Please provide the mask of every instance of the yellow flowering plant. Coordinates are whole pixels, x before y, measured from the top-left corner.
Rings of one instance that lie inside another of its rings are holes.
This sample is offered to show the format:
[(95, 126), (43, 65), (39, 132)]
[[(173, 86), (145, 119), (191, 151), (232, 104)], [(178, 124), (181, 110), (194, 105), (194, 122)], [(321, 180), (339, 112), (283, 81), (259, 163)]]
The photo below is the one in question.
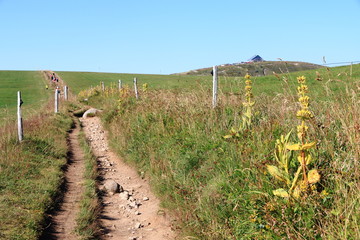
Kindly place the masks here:
[(241, 132), (246, 129), (250, 129), (252, 123), (253, 113), (253, 107), (255, 103), (253, 99), (252, 86), (251, 76), (247, 73), (244, 78), (245, 78), (245, 101), (242, 103), (245, 109), (242, 116), (242, 121), (238, 128), (239, 129), (232, 127), (229, 134), (224, 136), (223, 138), (227, 139), (235, 137), (240, 137)]
[(146, 83), (145, 82), (142, 86), (143, 93), (144, 91), (145, 93), (148, 89), (148, 84)]
[[(297, 127), (297, 136), (299, 140), (299, 143), (293, 144), (288, 143), (291, 132), (277, 140), (275, 148), (275, 157), (281, 168), (271, 165), (267, 165), (267, 170), (272, 176), (286, 184), (288, 190), (281, 188), (273, 191), (274, 195), (287, 198), (291, 196), (296, 199), (300, 197), (302, 193), (308, 191), (310, 184), (313, 190), (314, 188), (314, 184), (320, 181), (320, 175), (316, 169), (307, 170), (312, 160), (309, 150), (316, 146), (316, 141), (308, 142), (307, 137), (308, 127), (306, 123), (314, 116), (309, 109), (310, 104), (309, 103), (310, 98), (306, 95), (308, 92), (308, 86), (306, 85), (306, 78), (303, 76), (297, 78), (299, 85), (297, 89), (301, 109), (297, 112), (296, 117), (300, 120), (300, 124)], [(293, 178), (290, 180), (289, 167), (289, 162), (294, 151), (299, 153), (297, 159), (299, 163), (299, 166)], [(302, 172), (302, 179), (300, 179), (300, 175)]]

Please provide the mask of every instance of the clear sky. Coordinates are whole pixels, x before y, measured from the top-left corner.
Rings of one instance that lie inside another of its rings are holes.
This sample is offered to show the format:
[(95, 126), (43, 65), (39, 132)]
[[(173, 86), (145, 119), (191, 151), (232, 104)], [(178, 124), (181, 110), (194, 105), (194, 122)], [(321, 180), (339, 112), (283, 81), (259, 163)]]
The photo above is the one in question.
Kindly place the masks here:
[(130, 73), (168, 74), (221, 64), (245, 61), (257, 53), (266, 60), (278, 60), (301, 61), (322, 64), (324, 55), (328, 63), (341, 62), (360, 61), (360, 0), (223, 0), (219, 1), (207, 0), (66, 0), (0, 0), (0, 70), (31, 70), (80, 71)]

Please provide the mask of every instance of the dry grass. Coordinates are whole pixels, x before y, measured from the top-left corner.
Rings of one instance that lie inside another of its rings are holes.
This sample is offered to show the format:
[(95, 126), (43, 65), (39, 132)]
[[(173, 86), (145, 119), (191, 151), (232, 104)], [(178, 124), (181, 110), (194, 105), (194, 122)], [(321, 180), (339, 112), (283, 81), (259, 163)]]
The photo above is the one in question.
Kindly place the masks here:
[(55, 115), (49, 110), (24, 121), (24, 141), (20, 144), (17, 140), (17, 131), (13, 123), (8, 123), (1, 129), (0, 150), (0, 238), (5, 239), (37, 239), (42, 230), (45, 218), (45, 212), (53, 205), (53, 201), (57, 195), (62, 177), (62, 172), (61, 168), (66, 162), (67, 145), (66, 140), (67, 130), (70, 129), (72, 121), (66, 115), (62, 114)]
[[(312, 93), (312, 108), (316, 118), (310, 121), (309, 136), (319, 141), (318, 148), (312, 152), (316, 159), (312, 167), (319, 169), (322, 179), (317, 185), (318, 192), (325, 190), (329, 194), (322, 196), (318, 195), (310, 196), (307, 201), (288, 205), (273, 195), (272, 190), (280, 187), (266, 172), (266, 164), (273, 164), (275, 160), (272, 153), (276, 139), (290, 131), (298, 124), (295, 114), (299, 108), (296, 97), (286, 90), (293, 84), (285, 84), (283, 92), (273, 96), (262, 95), (255, 96), (254, 121), (252, 130), (244, 132), (238, 140), (226, 141), (222, 139), (230, 127), (239, 124), (242, 110), (240, 94), (222, 93), (219, 97), (219, 105), (215, 110), (211, 109), (211, 91), (198, 89), (187, 93), (175, 91), (159, 90), (142, 93), (140, 100), (136, 101), (133, 96), (116, 102), (109, 95), (106, 101), (101, 94), (93, 99), (92, 102), (106, 103), (104, 117), (110, 131), (114, 148), (130, 162), (149, 175), (159, 195), (163, 198), (164, 204), (175, 212), (183, 224), (179, 226), (185, 235), (196, 236), (200, 239), (237, 239), (242, 238), (271, 239), (278, 238), (301, 239), (323, 238), (336, 239), (355, 239), (360, 237), (358, 223), (360, 219), (359, 210), (359, 112), (359, 89), (356, 81), (336, 90), (336, 95), (331, 89), (326, 91), (326, 85)], [(316, 91), (329, 93), (318, 101)], [(294, 133), (291, 141), (296, 142)], [(293, 172), (296, 166), (291, 166)]]

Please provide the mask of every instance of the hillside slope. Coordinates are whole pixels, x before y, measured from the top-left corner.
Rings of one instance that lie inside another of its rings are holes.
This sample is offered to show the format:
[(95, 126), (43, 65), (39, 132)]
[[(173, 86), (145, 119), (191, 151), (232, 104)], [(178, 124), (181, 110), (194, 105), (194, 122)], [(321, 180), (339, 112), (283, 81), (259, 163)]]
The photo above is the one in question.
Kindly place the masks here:
[[(322, 66), (320, 65), (310, 63), (302, 62), (278, 61), (266, 61), (262, 62), (251, 62), (245, 63), (225, 64), (218, 66), (218, 74), (222, 76), (242, 76), (248, 73), (253, 76), (261, 76), (270, 75), (274, 72), (278, 74), (289, 72), (308, 70), (322, 68)], [(183, 75), (211, 75), (212, 66), (207, 68), (197, 69), (182, 73), (179, 74)]]

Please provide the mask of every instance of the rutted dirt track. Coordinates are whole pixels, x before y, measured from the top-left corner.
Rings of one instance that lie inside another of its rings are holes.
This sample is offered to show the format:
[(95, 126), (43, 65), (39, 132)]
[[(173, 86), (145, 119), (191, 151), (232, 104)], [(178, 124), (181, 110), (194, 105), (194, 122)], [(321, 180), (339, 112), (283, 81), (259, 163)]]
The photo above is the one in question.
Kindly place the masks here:
[[(152, 193), (149, 185), (146, 179), (142, 179), (137, 173), (136, 170), (123, 163), (114, 153), (109, 150), (107, 142), (106, 134), (98, 117), (80, 119), (83, 129), (92, 149), (93, 153), (97, 159), (98, 171), (101, 179), (100, 188), (104, 187), (101, 185), (109, 181), (114, 181), (120, 185), (120, 189), (116, 194), (105, 193), (102, 197), (102, 211), (98, 221), (101, 228), (100, 239), (127, 240), (170, 240), (175, 239), (175, 233), (171, 228), (171, 222), (166, 212), (159, 207), (159, 201)], [(84, 189), (82, 184), (84, 168), (84, 155), (78, 141), (78, 136), (80, 131), (80, 127), (78, 123), (76, 127), (69, 135), (69, 158), (67, 167), (65, 173), (65, 181), (63, 201), (59, 204), (59, 208), (52, 213), (50, 217), (50, 224), (46, 229), (41, 239), (80, 239), (74, 232), (76, 224), (76, 217), (79, 211), (79, 205)]]
[(64, 194), (62, 200), (58, 209), (51, 213), (50, 218), (50, 225), (46, 229), (41, 239), (45, 240), (52, 239), (64, 239), (69, 240), (78, 239), (78, 237), (74, 234), (75, 222), (79, 209), (79, 202), (81, 199), (84, 189), (82, 181), (83, 181), (84, 165), (84, 156), (78, 141), (78, 136), (81, 128), (77, 125), (69, 134), (69, 146), (68, 163), (65, 171)]
[(159, 208), (159, 200), (151, 193), (150, 188), (146, 180), (141, 178), (134, 169), (125, 164), (112, 152), (108, 148), (105, 132), (98, 117), (81, 119), (81, 121), (87, 138), (90, 142), (94, 154), (98, 160), (99, 173), (104, 180), (113, 180), (121, 185), (122, 191), (113, 195), (108, 194), (103, 197), (103, 209), (100, 219), (100, 224), (103, 229), (103, 238), (125, 240), (133, 239), (160, 240), (166, 240), (175, 239), (175, 234), (171, 229), (171, 223), (166, 213)]

